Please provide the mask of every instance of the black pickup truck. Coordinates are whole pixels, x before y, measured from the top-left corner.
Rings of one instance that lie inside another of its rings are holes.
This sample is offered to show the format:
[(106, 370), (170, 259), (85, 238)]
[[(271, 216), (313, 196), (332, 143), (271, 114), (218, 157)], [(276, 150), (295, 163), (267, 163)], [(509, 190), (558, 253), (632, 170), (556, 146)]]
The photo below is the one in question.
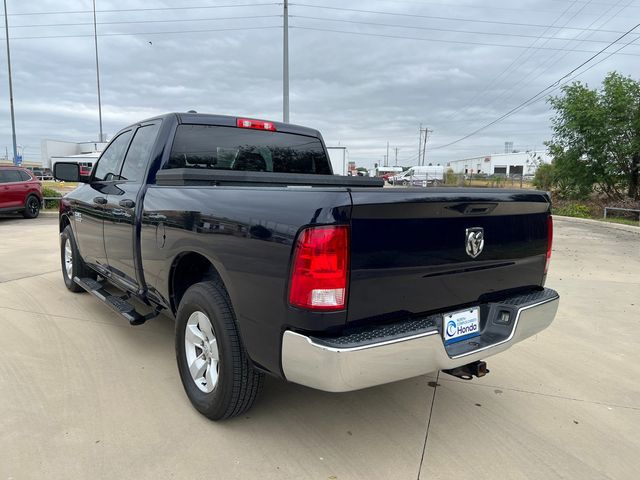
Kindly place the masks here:
[(441, 370), (463, 378), (486, 374), (484, 359), (546, 328), (554, 318), (560, 298), (556, 292), (544, 287), (551, 252), (552, 230), (549, 195), (540, 191), (443, 188), (383, 188), (381, 179), (333, 176), (322, 136), (316, 130), (283, 123), (195, 113), (171, 113), (126, 127), (109, 143), (89, 176), (82, 176), (76, 163), (56, 163), (55, 178), (83, 183), (61, 201), (59, 219), (62, 273), (69, 291), (89, 291), (135, 326), (164, 312), (176, 319), (175, 344), (179, 373), (189, 399), (200, 412), (214, 420), (244, 413), (254, 402), (266, 374), (324, 391), (341, 392), (364, 388)]

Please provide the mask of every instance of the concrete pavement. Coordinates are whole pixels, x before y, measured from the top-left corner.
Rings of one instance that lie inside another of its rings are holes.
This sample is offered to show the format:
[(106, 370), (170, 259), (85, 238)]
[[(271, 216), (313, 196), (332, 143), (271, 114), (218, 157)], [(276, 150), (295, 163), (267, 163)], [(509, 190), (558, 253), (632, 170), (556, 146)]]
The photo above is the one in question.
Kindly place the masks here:
[(635, 478), (640, 467), (640, 291), (640, 235), (602, 226), (556, 221), (555, 245), (548, 283), (563, 295), (558, 317), (548, 330), (487, 361), (492, 373), (483, 379), (466, 382), (441, 374), (434, 395), (435, 375), (345, 394), (329, 394), (269, 379), (255, 407), (243, 417), (220, 423), (209, 422), (192, 408), (183, 392), (175, 365), (172, 321), (165, 316), (133, 329), (88, 294), (71, 295), (64, 287), (59, 270), (57, 219), (53, 218), (0, 220), (0, 478), (140, 478), (415, 479), (448, 478), (464, 479)]

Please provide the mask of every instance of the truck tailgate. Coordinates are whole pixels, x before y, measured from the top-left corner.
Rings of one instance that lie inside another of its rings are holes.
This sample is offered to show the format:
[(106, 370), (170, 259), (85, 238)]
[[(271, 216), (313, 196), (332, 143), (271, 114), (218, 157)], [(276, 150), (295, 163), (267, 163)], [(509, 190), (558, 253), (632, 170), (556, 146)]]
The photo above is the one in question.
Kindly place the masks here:
[[(374, 191), (363, 189), (352, 189), (351, 272), (347, 320), (350, 325), (378, 320), (382, 322), (423, 313), (450, 310), (482, 301), (493, 295), (540, 287), (544, 281), (544, 268), (546, 259), (548, 218), (550, 211), (549, 198), (545, 192), (527, 191), (434, 188), (430, 189), (387, 189)], [(482, 228), (484, 235), (484, 248), (475, 259), (466, 250), (467, 229)]]

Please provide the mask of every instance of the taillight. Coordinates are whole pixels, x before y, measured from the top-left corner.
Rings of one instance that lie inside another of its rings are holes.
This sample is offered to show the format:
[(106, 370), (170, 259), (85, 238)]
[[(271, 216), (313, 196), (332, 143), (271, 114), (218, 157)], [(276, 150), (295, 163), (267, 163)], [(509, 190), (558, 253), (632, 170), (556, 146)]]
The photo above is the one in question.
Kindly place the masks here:
[(549, 267), (551, 255), (553, 239), (553, 222), (552, 217), (550, 214), (547, 221), (547, 242), (546, 261), (544, 271), (545, 275), (547, 272)]
[(349, 261), (349, 228), (345, 226), (320, 226), (305, 229), (300, 233), (295, 246), (289, 293), (289, 303), (293, 306), (314, 310), (328, 311), (345, 309), (346, 304)]
[(270, 131), (276, 131), (275, 125), (271, 122), (259, 120), (242, 118), (237, 118), (237, 127), (242, 128), (254, 129)]

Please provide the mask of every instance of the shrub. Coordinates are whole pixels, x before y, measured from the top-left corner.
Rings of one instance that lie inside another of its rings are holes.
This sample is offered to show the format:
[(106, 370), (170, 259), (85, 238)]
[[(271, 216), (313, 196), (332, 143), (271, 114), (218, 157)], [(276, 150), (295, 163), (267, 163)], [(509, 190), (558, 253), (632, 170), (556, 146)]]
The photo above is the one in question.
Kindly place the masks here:
[(448, 185), (455, 185), (457, 182), (457, 177), (453, 170), (454, 169), (448, 168), (445, 174), (445, 183)]
[(588, 206), (581, 204), (573, 203), (566, 205), (554, 209), (554, 214), (565, 216), (583, 218), (591, 218), (590, 212)]
[(552, 164), (541, 164), (536, 171), (532, 184), (537, 188), (546, 191), (550, 191), (554, 184), (554, 168)]
[[(52, 188), (48, 187), (43, 187), (42, 190), (43, 197), (55, 197), (59, 198), (63, 196), (56, 190)], [(44, 209), (53, 209), (58, 208), (58, 200), (45, 200)]]

